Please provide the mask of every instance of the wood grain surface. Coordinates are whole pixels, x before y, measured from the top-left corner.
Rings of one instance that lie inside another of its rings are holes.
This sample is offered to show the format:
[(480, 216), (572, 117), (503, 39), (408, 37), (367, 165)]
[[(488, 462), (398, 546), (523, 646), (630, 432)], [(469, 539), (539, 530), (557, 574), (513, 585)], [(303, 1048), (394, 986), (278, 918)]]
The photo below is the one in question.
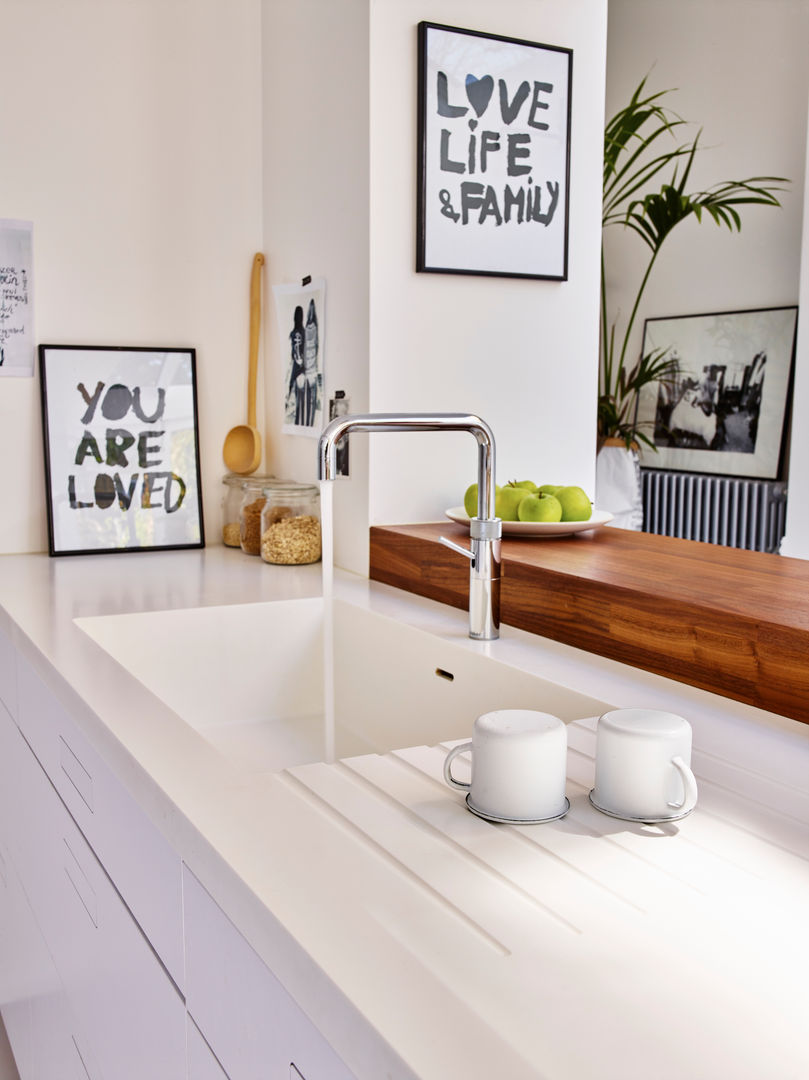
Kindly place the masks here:
[[(503, 540), (501, 622), (804, 722), (809, 724), (809, 563), (800, 560), (606, 527), (565, 538)], [(468, 605), (468, 569), (467, 562), (437, 542), (442, 534), (462, 544), (469, 539), (466, 527), (448, 523), (372, 527), (370, 539), (370, 578), (465, 610)]]

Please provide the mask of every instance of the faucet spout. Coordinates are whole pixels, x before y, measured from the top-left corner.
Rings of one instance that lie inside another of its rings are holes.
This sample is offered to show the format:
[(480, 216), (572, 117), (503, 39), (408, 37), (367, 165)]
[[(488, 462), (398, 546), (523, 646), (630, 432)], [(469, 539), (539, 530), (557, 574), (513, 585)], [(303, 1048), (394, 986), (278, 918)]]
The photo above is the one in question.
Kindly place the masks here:
[(480, 418), (472, 414), (452, 413), (440, 414), (418, 413), (369, 413), (339, 417), (330, 422), (320, 436), (318, 450), (318, 475), (321, 480), (332, 481), (337, 474), (336, 455), (337, 443), (351, 432), (456, 431), (467, 431), (475, 437), (478, 445), (477, 477), (478, 489), (477, 515), (470, 521), (471, 550), (467, 551), (441, 538), (448, 546), (460, 551), (470, 558), (470, 637), (485, 640), (499, 637), (500, 598), (500, 558), (501, 520), (495, 516), (495, 439), (490, 427)]

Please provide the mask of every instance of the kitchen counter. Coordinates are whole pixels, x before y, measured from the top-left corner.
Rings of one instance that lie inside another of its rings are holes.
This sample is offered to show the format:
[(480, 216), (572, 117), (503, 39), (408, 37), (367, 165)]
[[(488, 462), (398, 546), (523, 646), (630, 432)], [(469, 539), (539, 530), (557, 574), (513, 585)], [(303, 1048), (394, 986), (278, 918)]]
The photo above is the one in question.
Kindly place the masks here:
[(518, 671), (541, 673), (619, 707), (639, 704), (677, 710), (692, 721), (700, 802), (690, 818), (661, 828), (633, 825), (598, 814), (586, 799), (593, 775), (594, 717), (569, 724), (569, 815), (545, 826), (493, 826), (466, 812), (461, 795), (440, 782), (445, 746), (413, 748), (268, 773), (226, 765), (215, 751), (94, 643), (72, 620), (84, 616), (251, 603), (319, 595), (319, 568), (274, 568), (219, 547), (203, 551), (49, 559), (43, 555), (0, 558), (0, 627), (67, 706), (83, 733), (359, 1080), (465, 1078), (524, 1080), (715, 1078), (802, 1078), (808, 1073), (805, 906), (809, 852), (809, 728), (777, 715), (510, 627), (496, 643), (469, 642), (465, 616), (449, 607), (338, 572), (336, 592), (351, 603), (436, 635), (475, 655), (495, 656)]
[[(502, 540), (502, 622), (728, 697), (809, 723), (809, 562), (756, 552), (607, 527), (561, 538)], [(468, 528), (449, 522), (372, 528), (370, 578), (461, 608), (468, 604), (468, 569), (465, 562), (437, 541), (444, 534), (461, 544), (468, 540)]]

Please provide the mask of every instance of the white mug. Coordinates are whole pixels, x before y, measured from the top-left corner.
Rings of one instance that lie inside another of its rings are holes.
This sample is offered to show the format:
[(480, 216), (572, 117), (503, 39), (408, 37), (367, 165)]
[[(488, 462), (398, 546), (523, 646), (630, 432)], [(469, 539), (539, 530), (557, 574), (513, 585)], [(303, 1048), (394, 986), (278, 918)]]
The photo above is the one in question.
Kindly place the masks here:
[(635, 708), (614, 710), (601, 716), (597, 725), (595, 785), (590, 794), (590, 802), (604, 813), (624, 819), (651, 822), (680, 819), (692, 811), (697, 801), (697, 784), (690, 767), (691, 751), (691, 727), (685, 719), (672, 713), (650, 709)]
[[(565, 794), (567, 731), (560, 718), (542, 712), (509, 709), (485, 713), (475, 720), (472, 740), (454, 747), (447, 755), (444, 765), (444, 778), (450, 786), (467, 793), (467, 806), (473, 813), (490, 820), (505, 822), (539, 822), (561, 817), (569, 807)], [(452, 774), (452, 763), (457, 755), (472, 750), (471, 784), (456, 780)]]

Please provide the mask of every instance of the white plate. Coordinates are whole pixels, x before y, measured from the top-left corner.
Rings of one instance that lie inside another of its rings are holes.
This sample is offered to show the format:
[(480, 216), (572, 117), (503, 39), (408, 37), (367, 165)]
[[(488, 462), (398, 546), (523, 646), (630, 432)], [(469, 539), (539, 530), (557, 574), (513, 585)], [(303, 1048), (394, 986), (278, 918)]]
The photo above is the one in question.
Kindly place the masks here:
[[(613, 516), (610, 512), (594, 510), (589, 520), (577, 522), (534, 522), (502, 521), (502, 532), (504, 536), (542, 537), (567, 536), (579, 532), (599, 528), (612, 520)], [(445, 515), (451, 520), (462, 525), (468, 525), (470, 519), (463, 507), (454, 507), (445, 511)]]

